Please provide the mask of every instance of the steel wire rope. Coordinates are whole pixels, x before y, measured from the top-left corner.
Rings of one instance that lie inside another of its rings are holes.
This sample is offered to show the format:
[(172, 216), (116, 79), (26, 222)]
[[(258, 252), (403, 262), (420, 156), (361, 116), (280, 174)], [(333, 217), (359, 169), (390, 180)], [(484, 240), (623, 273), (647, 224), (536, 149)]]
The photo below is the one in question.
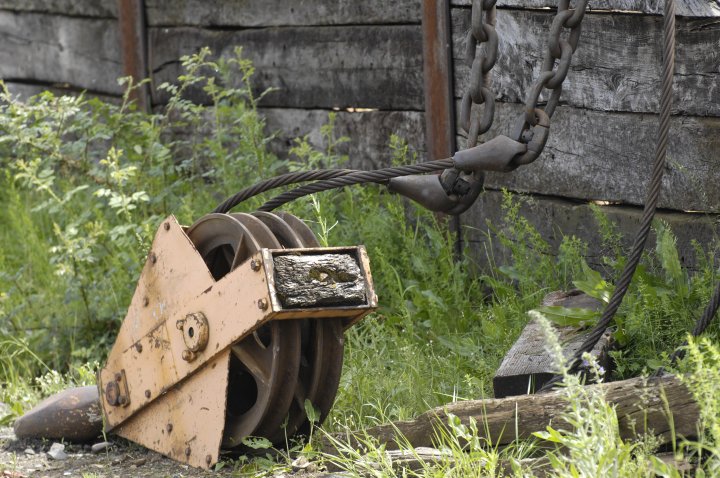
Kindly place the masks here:
[(392, 167), (368, 171), (356, 171), (331, 179), (318, 181), (283, 193), (268, 201), (259, 208), (260, 211), (271, 211), (293, 200), (315, 193), (362, 183), (383, 183), (393, 178), (403, 176), (433, 172), (454, 166), (452, 158), (448, 158), (411, 165)]
[[(613, 292), (610, 300), (597, 324), (567, 363), (568, 372), (573, 373), (581, 366), (583, 354), (591, 351), (610, 324), (621, 304), (631, 282), (645, 246), (655, 214), (661, 188), (665, 164), (670, 122), (672, 97), (672, 87), (675, 59), (675, 0), (666, 0), (664, 14), (662, 82), (661, 99), (659, 115), (660, 120), (658, 132), (658, 141), (656, 147), (654, 165), (640, 226), (636, 234), (631, 254)], [(562, 376), (555, 375), (540, 388), (539, 392), (547, 391), (562, 380)]]
[(214, 209), (211, 213), (226, 213), (242, 202), (263, 192), (290, 184), (302, 182), (329, 179), (345, 175), (352, 172), (356, 172), (358, 170), (344, 169), (320, 169), (322, 170), (302, 171), (283, 174), (257, 183), (242, 190), (225, 200)]

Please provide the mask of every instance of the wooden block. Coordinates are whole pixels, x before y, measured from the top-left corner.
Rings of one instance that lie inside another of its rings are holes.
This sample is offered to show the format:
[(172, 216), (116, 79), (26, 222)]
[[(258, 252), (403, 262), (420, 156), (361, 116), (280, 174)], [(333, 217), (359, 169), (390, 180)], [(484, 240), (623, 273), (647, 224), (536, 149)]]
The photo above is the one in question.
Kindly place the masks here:
[[(545, 349), (546, 339), (539, 323), (533, 319), (525, 328), (516, 342), (504, 358), (493, 379), (494, 397), (500, 398), (531, 393), (541, 388), (557, 371), (554, 360)], [(543, 300), (543, 306), (560, 306), (568, 308), (584, 308), (601, 311), (603, 305), (597, 300), (577, 290), (568, 292), (558, 291), (548, 294)], [(564, 355), (568, 359), (574, 354), (585, 339), (590, 329), (579, 329), (575, 327), (556, 327), (555, 330), (562, 345)], [(611, 344), (611, 332), (608, 328), (591, 353), (602, 367), (608, 369), (608, 359), (607, 352)]]
[(366, 284), (362, 273), (355, 259), (350, 254), (329, 254), (289, 255), (274, 256), (275, 286), (277, 295), (284, 308), (296, 308), (338, 305), (344, 306), (364, 304), (366, 300)]

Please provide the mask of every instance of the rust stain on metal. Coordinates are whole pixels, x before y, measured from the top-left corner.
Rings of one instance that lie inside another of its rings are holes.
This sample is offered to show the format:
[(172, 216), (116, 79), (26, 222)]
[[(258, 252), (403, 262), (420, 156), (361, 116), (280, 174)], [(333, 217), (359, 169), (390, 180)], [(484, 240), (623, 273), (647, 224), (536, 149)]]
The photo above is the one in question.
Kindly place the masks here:
[[(147, 34), (145, 16), (145, 5), (144, 0), (118, 0), (118, 18), (120, 30), (123, 67), (124, 74), (133, 78), (133, 83), (136, 85), (149, 76), (147, 56)], [(145, 84), (131, 91), (131, 98), (137, 102), (139, 109), (149, 112), (151, 106), (149, 86)]]

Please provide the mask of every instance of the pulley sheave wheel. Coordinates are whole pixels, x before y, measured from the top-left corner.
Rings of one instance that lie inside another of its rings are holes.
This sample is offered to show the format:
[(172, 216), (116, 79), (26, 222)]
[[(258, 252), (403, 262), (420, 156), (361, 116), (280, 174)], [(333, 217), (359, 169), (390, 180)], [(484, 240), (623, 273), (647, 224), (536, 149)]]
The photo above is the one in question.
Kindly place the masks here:
[[(223, 447), (233, 447), (239, 445), (244, 437), (252, 435), (262, 436), (258, 429), (279, 428), (293, 398), (299, 370), (300, 356), (300, 322), (295, 320), (270, 321), (237, 344), (233, 345), (230, 366), (225, 430), (223, 440)], [(223, 214), (208, 214), (187, 229), (187, 234), (208, 266), (213, 277), (218, 280), (264, 247), (280, 248), (271, 232), (259, 221), (249, 216), (242, 221), (252, 224), (248, 227), (234, 217)]]
[[(304, 401), (309, 400), (320, 413), (320, 421), (324, 420), (331, 408), (337, 391), (342, 365), (344, 341), (342, 319), (315, 319), (271, 321), (253, 334), (232, 347), (227, 405), (227, 415), (223, 446), (230, 447), (237, 446), (246, 435), (263, 436), (278, 444), (298, 432), (307, 433), (309, 428)], [(319, 243), (311, 230), (298, 218), (290, 214), (259, 212), (252, 214), (210, 214), (200, 219), (186, 231), (217, 281), (229, 272), (242, 264), (262, 248), (289, 248), (318, 247)]]
[[(298, 432), (306, 434), (311, 430), (305, 409), (305, 400), (309, 401), (320, 413), (318, 422), (322, 423), (327, 416), (333, 404), (339, 384), (343, 362), (344, 340), (342, 319), (336, 318), (306, 319), (302, 325), (302, 347), (299, 376), (292, 404), (289, 411), (286, 429), (282, 430), (269, 438), (275, 443), (282, 442), (286, 436), (291, 436)], [(310, 228), (301, 220), (292, 214), (284, 213), (256, 212), (252, 214), (269, 228), (284, 248), (306, 248), (321, 247), (319, 242)]]

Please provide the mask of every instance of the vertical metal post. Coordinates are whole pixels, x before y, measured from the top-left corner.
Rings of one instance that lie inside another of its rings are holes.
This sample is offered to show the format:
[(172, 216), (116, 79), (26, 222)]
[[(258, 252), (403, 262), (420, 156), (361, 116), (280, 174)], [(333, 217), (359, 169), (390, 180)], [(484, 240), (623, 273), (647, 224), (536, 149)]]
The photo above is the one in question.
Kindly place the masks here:
[[(118, 0), (118, 18), (120, 27), (122, 56), (124, 75), (133, 77), (133, 83), (137, 84), (149, 75), (147, 59), (147, 34), (145, 16), (145, 7), (144, 0)], [(149, 85), (145, 84), (133, 90), (131, 96), (137, 103), (140, 110), (150, 111), (151, 105)]]
[[(452, 156), (456, 150), (456, 140), (453, 82), (452, 55), (452, 44), (449, 0), (423, 0), (422, 30), (423, 39), (424, 91), (427, 156), (429, 160), (441, 159)], [(453, 216), (449, 225), (457, 236), (456, 245), (456, 256), (460, 257), (462, 248), (461, 243), (459, 216)]]

